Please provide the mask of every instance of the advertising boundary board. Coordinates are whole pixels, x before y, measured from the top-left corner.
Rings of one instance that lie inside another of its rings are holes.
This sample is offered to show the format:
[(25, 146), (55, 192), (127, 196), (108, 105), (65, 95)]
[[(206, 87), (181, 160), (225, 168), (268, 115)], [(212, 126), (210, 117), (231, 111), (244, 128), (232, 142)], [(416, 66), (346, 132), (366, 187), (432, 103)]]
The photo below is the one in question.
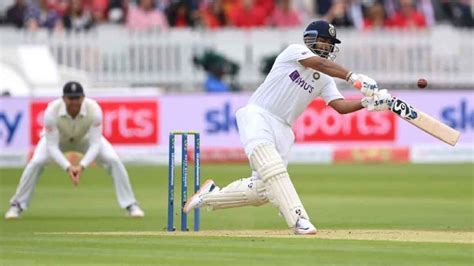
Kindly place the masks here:
[[(363, 111), (347, 116), (336, 114), (318, 99), (311, 104), (294, 127), (296, 141), (289, 159), (290, 163), (322, 163), (343, 162), (347, 163), (368, 162), (376, 163), (388, 161), (422, 163), (441, 163), (474, 162), (474, 94), (466, 91), (443, 91), (429, 92), (394, 91), (393, 94), (461, 132), (461, 137), (456, 147), (450, 147), (389, 113), (371, 113)], [(106, 105), (105, 109), (108, 134), (118, 154), (126, 163), (143, 164), (167, 164), (167, 136), (171, 130), (195, 130), (201, 132), (202, 162), (229, 163), (239, 163), (247, 161), (240, 142), (235, 117), (236, 110), (245, 105), (250, 95), (249, 93), (231, 93), (227, 94), (183, 94), (143, 97), (111, 97), (101, 96), (98, 100)], [(0, 98), (0, 137), (1, 143), (0, 166), (19, 166), (24, 165), (34, 144), (30, 140), (41, 130), (40, 121), (42, 120), (37, 111), (32, 112), (32, 107), (39, 102), (45, 103), (53, 98), (10, 98)], [(356, 98), (361, 96), (354, 93), (346, 93), (347, 98)]]

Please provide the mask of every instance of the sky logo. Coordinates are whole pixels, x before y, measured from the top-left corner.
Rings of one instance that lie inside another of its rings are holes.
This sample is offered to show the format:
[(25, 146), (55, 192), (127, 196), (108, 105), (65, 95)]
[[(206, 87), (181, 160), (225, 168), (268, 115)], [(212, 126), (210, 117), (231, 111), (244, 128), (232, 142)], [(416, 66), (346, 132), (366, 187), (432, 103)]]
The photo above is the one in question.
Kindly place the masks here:
[(212, 134), (216, 134), (221, 132), (228, 133), (234, 130), (238, 132), (237, 127), (236, 119), (233, 113), (230, 102), (225, 102), (222, 108), (208, 110), (205, 115), (206, 125), (206, 132)]
[(466, 99), (462, 99), (457, 105), (449, 106), (445, 108), (441, 111), (441, 115), (445, 123), (451, 127), (457, 129), (464, 131), (469, 130), (474, 130), (474, 109), (470, 108), (469, 103)]
[(314, 89), (314, 87), (309, 84), (304, 80), (301, 78), (300, 73), (296, 70), (289, 74), (289, 78), (300, 87), (309, 92), (311, 94)]
[(0, 139), (7, 145), (8, 145), (12, 142), (13, 138), (15, 135), (15, 133), (19, 127), (21, 119), (22, 119), (22, 114), (21, 112), (17, 112), (14, 117), (10, 117), (6, 114), (8, 113), (0, 112)]

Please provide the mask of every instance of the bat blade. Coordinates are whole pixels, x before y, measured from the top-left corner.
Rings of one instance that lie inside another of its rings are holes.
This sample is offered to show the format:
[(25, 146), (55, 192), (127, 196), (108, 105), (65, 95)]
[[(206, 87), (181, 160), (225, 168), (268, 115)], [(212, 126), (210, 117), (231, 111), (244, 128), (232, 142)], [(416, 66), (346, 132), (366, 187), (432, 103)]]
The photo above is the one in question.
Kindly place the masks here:
[(416, 109), (404, 101), (395, 97), (394, 96), (390, 105), (390, 110), (406, 121), (419, 128), (429, 134), (450, 145), (455, 146), (460, 136), (460, 132), (448, 126), (436, 119), (425, 113), (421, 111)]

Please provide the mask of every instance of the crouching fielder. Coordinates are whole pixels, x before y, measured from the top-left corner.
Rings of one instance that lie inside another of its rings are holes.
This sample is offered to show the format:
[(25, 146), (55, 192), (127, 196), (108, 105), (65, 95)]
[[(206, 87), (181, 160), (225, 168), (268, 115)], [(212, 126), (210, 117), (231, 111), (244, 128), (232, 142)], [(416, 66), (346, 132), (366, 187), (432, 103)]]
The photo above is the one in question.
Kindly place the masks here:
[[(112, 177), (119, 205), (127, 210), (129, 217), (143, 217), (144, 213), (138, 206), (132, 190), (127, 172), (124, 166), (110, 144), (102, 135), (102, 110), (96, 101), (85, 97), (81, 84), (74, 82), (67, 82), (63, 88), (63, 97), (49, 103), (44, 114), (44, 126), (41, 138), (35, 150), (33, 157), (24, 170), (15, 194), (10, 201), (11, 206), (5, 215), (5, 219), (16, 219), (28, 207), (36, 184), (47, 162), (52, 159), (68, 173), (74, 185), (78, 185), (81, 174), (86, 167), (96, 159), (98, 163), (103, 165)], [(77, 151), (85, 154), (77, 166), (70, 163), (62, 153), (68, 151)]]
[[(213, 209), (218, 209), (251, 205), (256, 206), (271, 202), (277, 207), (287, 223), (288, 227), (293, 228), (295, 234), (315, 234), (318, 230), (311, 224), (309, 216), (298, 195), (287, 171), (288, 157), (295, 138), (292, 127), (295, 121), (312, 101), (317, 97), (322, 97), (325, 102), (341, 114), (352, 113), (365, 107), (370, 111), (379, 111), (386, 110), (391, 97), (386, 90), (379, 91), (375, 81), (363, 75), (356, 75), (328, 59), (334, 59), (338, 48), (334, 45), (341, 42), (336, 38), (336, 32), (333, 26), (323, 21), (316, 21), (309, 24), (304, 34), (304, 41), (306, 46), (295, 44), (288, 46), (277, 58), (268, 76), (251, 97), (247, 105), (237, 111), (236, 115), (240, 138), (253, 171), (251, 177), (238, 180), (219, 190), (212, 180), (207, 180), (199, 191), (188, 199), (184, 209), (186, 213), (195, 208), (207, 206)], [(345, 79), (352, 85), (358, 87), (362, 86), (361, 91), (366, 97), (361, 100), (345, 100), (338, 90), (332, 77)]]

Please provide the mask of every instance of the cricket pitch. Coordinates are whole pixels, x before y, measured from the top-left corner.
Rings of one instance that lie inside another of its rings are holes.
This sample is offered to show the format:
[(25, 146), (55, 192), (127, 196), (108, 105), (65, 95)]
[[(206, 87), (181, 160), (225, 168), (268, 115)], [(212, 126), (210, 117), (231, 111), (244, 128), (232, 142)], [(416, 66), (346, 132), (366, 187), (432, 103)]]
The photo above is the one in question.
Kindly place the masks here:
[(302, 236), (295, 235), (289, 230), (245, 230), (241, 231), (221, 230), (216, 230), (193, 232), (182, 232), (178, 231), (172, 232), (159, 231), (113, 232), (37, 232), (34, 234), (43, 235), (72, 235), (95, 236), (158, 236), (162, 237), (171, 236), (215, 237), (245, 237), (254, 238), (258, 237), (287, 238), (335, 239), (336, 240), (363, 240), (386, 241), (415, 242), (452, 243), (474, 244), (474, 232), (450, 231), (427, 231), (405, 230), (380, 230), (342, 229), (340, 230), (320, 230), (316, 235)]

